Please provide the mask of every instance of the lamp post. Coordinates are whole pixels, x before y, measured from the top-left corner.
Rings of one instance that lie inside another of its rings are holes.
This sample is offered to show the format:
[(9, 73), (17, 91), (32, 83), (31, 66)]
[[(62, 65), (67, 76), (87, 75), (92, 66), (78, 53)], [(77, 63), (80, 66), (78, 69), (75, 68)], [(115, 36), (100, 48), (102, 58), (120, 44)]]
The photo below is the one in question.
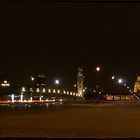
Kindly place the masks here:
[(101, 87), (102, 89), (101, 85), (100, 76), (101, 67), (99, 66), (96, 67), (97, 77), (97, 82), (96, 89), (97, 87), (96, 91), (97, 89), (97, 98), (101, 96), (101, 91), (102, 91)]
[(123, 83), (124, 82), (122, 78), (120, 78), (119, 77), (118, 82), (120, 85), (120, 95), (122, 92), (121, 88), (123, 88), (121, 86)]
[(100, 86), (100, 79), (99, 74), (101, 70), (102, 69), (98, 66), (97, 68), (96, 66), (97, 78), (97, 87), (99, 90)]
[(32, 75), (31, 77), (31, 83), (30, 94), (31, 98), (30, 96), (30, 101), (34, 100), (33, 99), (33, 97), (34, 87), (35, 79)]

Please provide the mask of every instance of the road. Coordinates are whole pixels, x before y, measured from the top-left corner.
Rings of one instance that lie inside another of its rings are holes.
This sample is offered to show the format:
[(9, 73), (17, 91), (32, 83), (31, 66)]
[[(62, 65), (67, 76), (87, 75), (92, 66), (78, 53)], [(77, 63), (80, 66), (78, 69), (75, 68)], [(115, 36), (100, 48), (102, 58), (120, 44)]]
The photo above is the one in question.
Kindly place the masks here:
[(64, 137), (70, 137), (68, 138), (75, 137), (81, 138), (88, 137), (140, 137), (140, 104), (122, 104), (118, 105), (112, 104), (79, 104), (77, 105), (67, 105), (54, 109), (46, 110), (46, 108), (37, 108), (21, 110), (14, 110), (8, 109), (0, 110), (1, 113), (0, 118), (0, 136), (3, 137), (49, 137), (54, 138), (59, 137), (63, 138)]

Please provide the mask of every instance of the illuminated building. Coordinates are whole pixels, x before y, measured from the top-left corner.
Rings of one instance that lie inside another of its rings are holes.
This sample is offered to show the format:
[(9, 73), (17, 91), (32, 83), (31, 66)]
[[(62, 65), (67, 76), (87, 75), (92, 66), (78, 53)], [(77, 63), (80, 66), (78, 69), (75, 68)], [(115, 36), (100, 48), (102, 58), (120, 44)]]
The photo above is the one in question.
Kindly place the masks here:
[(140, 76), (137, 76), (137, 80), (134, 84), (134, 93), (139, 93), (140, 91)]
[(134, 100), (134, 96), (129, 94), (125, 95), (119, 95), (115, 94), (117, 95), (107, 95), (103, 96), (107, 99), (105, 100), (112, 101), (117, 101), (121, 100), (121, 101)]

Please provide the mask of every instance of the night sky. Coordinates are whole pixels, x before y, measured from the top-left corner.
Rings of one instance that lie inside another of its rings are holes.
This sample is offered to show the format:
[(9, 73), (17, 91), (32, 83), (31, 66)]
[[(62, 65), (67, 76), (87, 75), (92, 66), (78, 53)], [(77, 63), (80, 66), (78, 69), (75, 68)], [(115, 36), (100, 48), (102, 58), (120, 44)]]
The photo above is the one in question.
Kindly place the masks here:
[(124, 77), (127, 82), (131, 84), (136, 78), (136, 76), (140, 70), (140, 4), (108, 4), (110, 3), (103, 4), (99, 3), (97, 4), (78, 4), (80, 5), (72, 4), (56, 4), (40, 6), (42, 5), (32, 5), (26, 4), (13, 6), (9, 5), (4, 6), (0, 5), (0, 70), (0, 74), (7, 73), (17, 82), (27, 82), (31, 75), (36, 75), (43, 72), (46, 76), (48, 84), (52, 82), (53, 79), (58, 78), (62, 81), (63, 87), (72, 88), (76, 81), (77, 67), (82, 65), (84, 69), (85, 81), (86, 86), (93, 88), (96, 80), (95, 66), (99, 65), (102, 67), (101, 76), (104, 83), (112, 74), (116, 74), (121, 77)]

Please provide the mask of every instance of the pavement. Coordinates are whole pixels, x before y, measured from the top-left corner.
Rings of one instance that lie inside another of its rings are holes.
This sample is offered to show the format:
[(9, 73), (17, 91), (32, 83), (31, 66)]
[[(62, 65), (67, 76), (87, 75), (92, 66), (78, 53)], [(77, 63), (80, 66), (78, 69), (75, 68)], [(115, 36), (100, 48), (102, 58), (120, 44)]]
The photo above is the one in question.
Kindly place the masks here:
[(140, 138), (140, 103), (106, 103), (102, 104), (100, 103), (98, 104), (79, 104), (65, 105), (55, 108), (51, 109), (41, 108), (15, 109), (0, 109), (0, 137), (29, 137), (62, 138), (100, 138), (104, 137), (109, 138)]

